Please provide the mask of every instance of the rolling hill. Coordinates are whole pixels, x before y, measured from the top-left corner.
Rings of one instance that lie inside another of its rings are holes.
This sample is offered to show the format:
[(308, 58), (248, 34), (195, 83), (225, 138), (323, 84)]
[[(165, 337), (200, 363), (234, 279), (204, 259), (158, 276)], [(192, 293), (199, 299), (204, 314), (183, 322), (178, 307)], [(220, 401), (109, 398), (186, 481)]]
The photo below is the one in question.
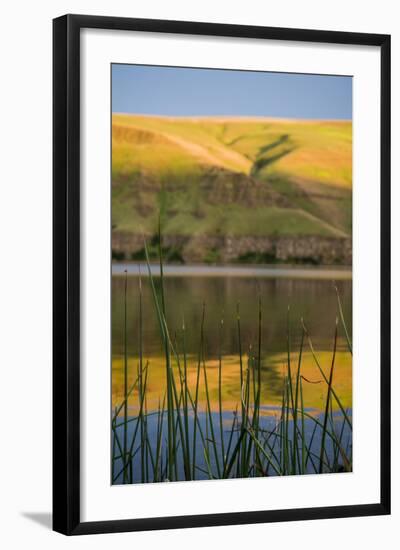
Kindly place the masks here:
[(262, 262), (281, 261), (321, 263), (349, 263), (351, 259), (352, 158), (352, 124), (347, 121), (310, 121), (257, 118), (179, 118), (114, 114), (112, 120), (112, 194), (113, 254), (115, 259), (139, 259), (143, 253), (143, 234), (155, 245), (159, 213), (161, 213), (167, 260), (224, 262), (239, 261)]

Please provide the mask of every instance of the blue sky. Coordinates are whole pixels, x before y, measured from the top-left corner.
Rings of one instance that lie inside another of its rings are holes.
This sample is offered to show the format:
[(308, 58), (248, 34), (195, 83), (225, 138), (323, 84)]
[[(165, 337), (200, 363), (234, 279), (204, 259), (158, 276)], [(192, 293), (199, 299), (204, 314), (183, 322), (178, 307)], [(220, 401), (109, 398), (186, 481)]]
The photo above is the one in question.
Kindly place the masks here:
[(112, 112), (177, 116), (263, 116), (314, 119), (352, 119), (352, 78), (344, 76), (311, 75), (206, 69), (199, 69), (113, 64), (112, 69)]

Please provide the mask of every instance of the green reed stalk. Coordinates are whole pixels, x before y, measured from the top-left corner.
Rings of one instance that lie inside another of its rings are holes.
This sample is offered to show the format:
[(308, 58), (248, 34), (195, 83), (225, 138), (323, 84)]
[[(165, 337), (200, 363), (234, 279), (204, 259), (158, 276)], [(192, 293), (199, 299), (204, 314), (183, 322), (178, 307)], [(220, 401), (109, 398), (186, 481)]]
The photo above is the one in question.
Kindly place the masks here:
[(244, 433), (243, 441), (242, 445), (241, 470), (241, 477), (246, 477), (247, 475), (248, 466), (247, 461), (249, 454), (248, 450), (251, 445), (251, 440), (248, 436), (247, 429), (249, 425), (249, 419), (250, 397), (250, 367), (249, 362), (251, 356), (249, 352), (249, 359), (246, 373), (244, 399), (245, 414), (243, 427)]
[[(124, 452), (118, 436), (117, 429), (123, 425), (124, 429), (128, 422), (122, 422), (121, 424), (117, 424), (117, 419), (119, 414), (124, 407), (127, 402), (130, 395), (136, 387), (139, 381), (139, 378), (136, 378), (135, 382), (133, 383), (128, 392), (127, 396), (119, 406), (115, 408), (114, 415), (111, 423), (113, 434), (114, 439), (118, 447), (122, 461), (123, 467), (120, 473), (125, 472), (128, 466), (128, 464), (132, 459), (132, 451), (133, 445), (132, 445), (128, 454), (130, 458), (129, 457), (129, 461), (124, 461)], [(118, 476), (113, 475), (113, 482), (118, 478), (120, 474), (116, 475)], [(147, 371), (148, 363), (147, 363), (144, 370)], [(137, 421), (137, 418), (133, 419)], [(132, 420), (128, 420), (129, 423)]]
[[(140, 447), (138, 447), (134, 453), (130, 455), (128, 452), (129, 460), (126, 466), (129, 470), (129, 475), (131, 475), (131, 479), (133, 480), (133, 471), (132, 467), (133, 461), (136, 455), (140, 449)], [(124, 471), (124, 467), (122, 467), (122, 468), (115, 476), (112, 481), (113, 485), (122, 474), (123, 476)]]
[[(111, 424), (112, 426), (112, 466), (111, 479), (115, 478), (114, 477), (115, 471), (116, 451), (116, 445), (117, 447), (116, 438), (116, 429), (115, 431), (113, 424), (113, 420)], [(117, 407), (115, 407), (114, 412), (115, 413), (116, 413)]]
[(127, 270), (125, 270), (124, 298), (124, 404), (124, 416), (123, 449), (124, 479), (124, 483), (128, 481), (128, 473), (126, 468), (127, 460), (127, 450), (128, 442), (127, 431), (128, 409), (128, 370), (127, 347)]
[(341, 445), (342, 447), (342, 443), (344, 432), (345, 424), (346, 424), (344, 419), (342, 422), (340, 433), (339, 436), (339, 445), (336, 445), (334, 451), (334, 467), (335, 471), (338, 471), (339, 467), (339, 456), (341, 455), (340, 450)]
[(171, 383), (171, 371), (170, 358), (169, 339), (166, 333), (164, 320), (165, 318), (165, 305), (163, 285), (162, 255), (160, 241), (159, 245), (160, 262), (161, 290), (162, 304), (164, 304), (164, 310), (161, 310), (159, 304), (150, 265), (150, 261), (146, 242), (144, 240), (144, 245), (147, 265), (154, 302), (156, 309), (157, 316), (164, 345), (164, 349), (166, 362), (167, 401), (167, 429), (168, 433), (167, 438), (168, 466), (168, 475), (170, 480), (172, 481), (174, 476), (174, 456), (176, 444), (175, 442), (174, 423), (173, 419), (174, 415), (174, 410)]
[[(211, 466), (210, 461), (209, 454), (209, 450), (208, 445), (205, 449), (204, 447), (204, 456), (207, 468), (207, 472), (209, 476), (210, 479), (214, 479), (214, 475), (213, 475)], [(208, 442), (208, 439), (207, 440)]]
[(341, 321), (345, 334), (345, 335), (350, 353), (352, 354), (352, 346), (347, 327), (344, 317), (341, 301), (338, 289), (336, 284), (334, 282), (334, 287), (337, 297), (339, 313)]
[[(291, 411), (290, 411), (292, 419), (295, 420), (295, 401), (293, 389), (293, 385), (291, 365), (291, 337), (290, 314), (290, 306), (288, 306), (287, 311), (287, 358), (288, 380), (288, 390), (290, 398)], [(290, 457), (291, 461), (291, 473), (294, 474), (296, 473), (296, 451), (297, 447), (296, 445), (297, 433), (298, 432), (294, 431), (293, 443), (293, 447), (292, 452)], [(289, 400), (288, 405), (287, 424), (289, 421)]]
[[(221, 473), (218, 453), (216, 444), (215, 433), (212, 415), (210, 402), (208, 382), (206, 364), (205, 366), (204, 354), (203, 356), (203, 370), (205, 387), (207, 408), (208, 413), (209, 423), (211, 438), (217, 470), (219, 479), (221, 477)], [(208, 442), (208, 437), (207, 440)]]
[(282, 395), (281, 408), (281, 413), (279, 423), (279, 435), (280, 439), (279, 454), (279, 462), (281, 470), (283, 469), (284, 465), (284, 449), (283, 445), (284, 435), (284, 423), (285, 401), (285, 376), (283, 379)]
[[(179, 427), (181, 438), (182, 443), (183, 441), (182, 450), (185, 457), (186, 455), (186, 451), (184, 447), (185, 443), (184, 436), (180, 414), (180, 406), (182, 394), (182, 386), (181, 389), (181, 395), (178, 400), (176, 387), (173, 375), (172, 377), (172, 385), (176, 403), (177, 405), (177, 416), (176, 431)], [(163, 320), (165, 334), (169, 341), (170, 349), (172, 354), (175, 358), (178, 366), (180, 377), (182, 380), (182, 371), (180, 365), (180, 360), (179, 355), (171, 341), (168, 330), (165, 320)], [(195, 425), (199, 432), (203, 445), (205, 445), (205, 440), (197, 414), (196, 415), (196, 423)], [(196, 407), (188, 387), (188, 395), (193, 411)], [(200, 369), (197, 376), (200, 377)], [(201, 364), (199, 362), (199, 370)], [(196, 403), (198, 403), (198, 399), (196, 399)], [(201, 359), (201, 353), (200, 355), (200, 361)], [(176, 447), (176, 451), (179, 449)]]
[[(162, 409), (160, 409), (160, 404), (159, 402), (158, 415), (157, 426), (156, 451), (156, 455), (155, 470), (154, 481), (158, 481), (158, 473), (160, 467), (160, 462), (162, 450), (162, 440), (163, 426), (163, 422), (165, 407), (165, 403), (166, 395), (164, 394), (162, 406)], [(162, 480), (162, 472), (161, 470), (160, 480)]]
[(227, 467), (229, 456), (230, 458), (230, 452), (233, 440), (233, 434), (234, 436), (236, 426), (238, 422), (237, 415), (238, 408), (236, 405), (236, 409), (234, 413), (234, 416), (230, 432), (226, 454), (224, 457), (223, 466), (223, 478)]
[[(261, 298), (259, 298), (258, 306), (258, 346), (257, 369), (257, 389), (255, 401), (254, 406), (254, 422), (253, 428), (255, 436), (258, 440), (259, 432), (260, 416), (261, 394), (261, 360), (262, 338), (262, 311)], [(257, 446), (255, 446), (255, 461), (260, 464), (260, 458), (259, 451)]]
[(267, 459), (267, 461), (278, 475), (282, 475), (282, 473), (280, 469), (273, 464), (272, 456), (266, 452), (266, 451), (257, 438), (256, 438), (253, 430), (248, 428), (247, 431), (249, 434), (251, 439), (259, 450), (262, 455)]
[[(174, 427), (174, 409), (171, 378), (172, 376), (172, 369), (170, 359), (169, 339), (165, 336), (164, 341), (165, 348), (166, 368), (167, 390), (167, 404), (168, 426), (168, 442), (169, 464), (169, 478), (172, 482), (175, 462), (176, 434)], [(164, 320), (166, 319), (166, 310), (164, 290), (163, 265), (162, 243), (161, 228), (161, 220), (159, 216), (158, 237), (159, 258), (160, 274), (161, 309)]]
[[(256, 384), (256, 371), (255, 373), (256, 365), (255, 356), (249, 356), (249, 365), (251, 368), (251, 374), (253, 406), (253, 412), (251, 424), (251, 429), (254, 429), (256, 422), (257, 409), (256, 408), (257, 391)], [(246, 460), (246, 470), (248, 471), (250, 467), (250, 460), (252, 456), (253, 465), (255, 461), (256, 447), (253, 443), (252, 439), (250, 436)]]
[[(117, 407), (115, 407), (115, 412), (113, 417), (112, 420), (113, 423), (116, 423), (117, 418), (122, 409), (124, 408), (126, 403), (127, 403), (127, 399), (131, 394), (138, 384), (139, 380), (138, 376), (130, 388), (127, 394), (127, 398), (124, 398), (124, 399), (121, 404)], [(148, 363), (147, 363), (144, 369), (146, 370), (148, 365)], [(128, 422), (129, 424), (129, 419)]]
[(245, 432), (245, 430), (241, 429), (239, 433), (239, 436), (231, 456), (230, 460), (224, 473), (223, 474), (223, 478), (229, 478), (231, 472), (240, 451), (242, 442)]
[[(143, 408), (142, 404), (144, 399), (143, 388), (143, 324), (142, 301), (142, 285), (140, 267), (139, 265), (139, 336), (139, 340), (138, 344), (139, 352), (139, 364), (138, 368), (139, 388), (139, 409), (141, 412)], [(145, 431), (144, 420), (142, 412), (140, 413), (138, 421), (140, 423), (141, 449), (141, 474), (142, 482), (144, 482), (144, 455), (145, 451), (144, 447), (145, 437)]]
[[(275, 446), (277, 441), (279, 441), (279, 434), (275, 433), (275, 429), (274, 427), (274, 432), (271, 432), (266, 438), (264, 435), (264, 443), (263, 448), (267, 447), (269, 452), (271, 456), (275, 461), (276, 465), (276, 468), (280, 468), (279, 458), (275, 452)], [(274, 442), (271, 446), (269, 443), (269, 437), (273, 435), (275, 436)], [(268, 461), (266, 470), (268, 470), (270, 465)]]
[(182, 333), (183, 350), (184, 372), (184, 391), (183, 395), (184, 415), (184, 422), (186, 443), (187, 461), (187, 473), (188, 479), (191, 479), (191, 471), (190, 466), (191, 462), (190, 453), (190, 447), (189, 424), (189, 419), (188, 398), (187, 361), (186, 348), (185, 327), (185, 323), (183, 318)]
[(203, 302), (203, 307), (201, 323), (200, 332), (200, 341), (198, 359), (197, 371), (196, 384), (194, 404), (194, 415), (193, 438), (193, 461), (192, 478), (195, 479), (196, 457), (196, 441), (198, 418), (198, 408), (199, 388), (201, 365), (203, 351), (204, 333), (205, 305)]
[[(321, 433), (324, 427), (323, 422), (322, 422), (312, 415), (306, 411), (304, 409), (303, 413), (305, 417), (313, 422), (316, 427), (321, 429)], [(332, 440), (333, 444), (338, 444), (338, 438), (335, 432), (330, 430), (327, 426), (325, 431), (326, 435)]]
[(222, 335), (223, 319), (221, 319), (219, 334), (219, 346), (218, 369), (218, 389), (219, 409), (220, 431), (221, 448), (222, 456), (222, 464), (224, 464), (225, 460), (224, 433), (223, 435), (223, 419), (222, 396), (222, 350), (221, 352), (222, 344)]
[[(181, 417), (181, 410), (180, 412), (181, 402), (183, 397), (182, 374), (179, 355), (175, 350), (174, 346), (172, 346), (170, 341), (171, 350), (176, 360), (181, 383), (180, 394), (179, 398), (178, 395), (175, 380), (171, 367), (171, 378), (172, 392), (176, 409), (176, 424), (174, 424), (174, 432), (176, 435), (179, 429), (180, 442), (182, 449), (183, 461), (185, 473), (185, 480), (190, 480), (190, 465), (188, 461), (188, 453), (187, 449), (190, 443), (185, 441), (185, 434)], [(175, 449), (174, 453), (175, 457), (175, 470), (177, 473), (177, 468), (176, 459), (179, 441), (177, 440), (175, 434)], [(169, 339), (168, 329), (165, 323), (166, 333)]]
[[(306, 472), (306, 453), (305, 434), (305, 430), (304, 407), (303, 394), (302, 383), (302, 379), (300, 375), (299, 378), (300, 397), (301, 415), (301, 438), (302, 442), (301, 459), (301, 473), (304, 475)], [(304, 330), (302, 334), (302, 341), (303, 343)], [(299, 363), (299, 375), (300, 373), (300, 361)], [(296, 416), (297, 414), (297, 408), (296, 410)], [(302, 345), (301, 348), (302, 350)]]
[[(272, 431), (270, 431), (262, 430), (262, 434), (264, 438), (264, 446), (268, 446), (270, 450), (271, 454), (274, 458), (279, 467), (280, 461), (280, 460), (278, 456), (277, 456), (275, 452), (275, 447), (278, 440), (279, 442), (279, 435), (275, 432), (277, 432), (278, 424), (276, 424)], [(269, 471), (270, 465), (268, 462), (265, 468), (264, 466), (264, 476), (268, 476), (269, 475)], [(269, 440), (273, 437), (273, 441), (272, 445), (269, 445)], [(267, 436), (264, 435), (264, 432), (267, 433)]]
[[(328, 379), (319, 363), (318, 359), (315, 352), (311, 339), (303, 320), (302, 321), (303, 327), (305, 332), (307, 336), (309, 346), (314, 360), (322, 376), (327, 384), (329, 385)], [(335, 399), (350, 428), (352, 428), (352, 424), (339, 398), (333, 388), (331, 386), (331, 393)]]
[(138, 374), (140, 382), (139, 383), (139, 408), (138, 423), (140, 427), (140, 447), (141, 469), (141, 482), (144, 483), (145, 479), (145, 472), (144, 468), (145, 460), (145, 428), (144, 424), (145, 420), (145, 417), (143, 413), (144, 405), (144, 399), (143, 386), (142, 375), (140, 369), (140, 364), (138, 368), (139, 372)]
[(146, 477), (146, 482), (150, 482), (150, 464), (153, 472), (153, 479), (154, 477), (155, 463), (154, 458), (148, 434), (148, 418), (147, 399), (147, 395), (144, 396), (145, 406), (145, 414), (144, 418), (145, 422), (144, 428), (145, 440), (146, 451), (145, 455)]
[(209, 430), (209, 422), (208, 409), (206, 404), (205, 428), (206, 434), (206, 440), (205, 449), (207, 453), (208, 458), (209, 456), (209, 445), (210, 441)]
[(323, 427), (321, 439), (320, 460), (319, 469), (319, 473), (323, 473), (323, 467), (322, 463), (325, 452), (325, 441), (329, 412), (329, 407), (331, 396), (331, 392), (333, 373), (335, 361), (336, 354), (337, 334), (337, 322), (336, 324), (335, 335), (333, 355), (329, 377), (328, 388), (327, 393), (325, 410), (324, 414)]
[(129, 458), (129, 475), (130, 483), (134, 482), (133, 481), (133, 459), (130, 455)]
[[(241, 430), (244, 430), (245, 423), (245, 403), (243, 398), (244, 392), (244, 386), (243, 363), (242, 349), (241, 334), (241, 329), (240, 316), (239, 303), (237, 303), (237, 322), (238, 344), (239, 357), (240, 369), (240, 384), (241, 406)], [(239, 455), (238, 468), (240, 468), (240, 463), (244, 463), (244, 445), (242, 445), (241, 452)], [(245, 430), (242, 435), (245, 441)]]
[[(134, 446), (139, 428), (141, 425), (143, 416), (144, 400), (141, 396), (139, 399), (139, 411), (136, 424), (132, 438), (130, 447), (129, 454), (132, 455)], [(142, 390), (141, 389), (142, 395), (145, 395), (147, 387), (148, 367), (145, 370), (145, 375)], [(141, 450), (142, 446), (140, 444), (139, 449)], [(143, 468), (142, 471), (143, 473)]]
[[(254, 356), (249, 356), (249, 363), (252, 368), (252, 376), (253, 398), (253, 414), (251, 424), (251, 429), (254, 435), (258, 425), (259, 413), (259, 394), (260, 388), (259, 367), (258, 370), (257, 379), (256, 376), (256, 361)], [(252, 454), (253, 456), (253, 465), (256, 464), (256, 461), (259, 457), (258, 449), (256, 445), (253, 445), (253, 438), (249, 438), (246, 460), (246, 472), (248, 472), (250, 468), (250, 460)], [(249, 407), (250, 405), (250, 398), (249, 400)], [(258, 435), (254, 436), (258, 438)], [(257, 363), (259, 366), (259, 361)]]
[(289, 425), (291, 406), (290, 399), (291, 401), (290, 389), (289, 376), (286, 377), (285, 398), (286, 407), (285, 414), (285, 438), (284, 442), (285, 446), (285, 461), (286, 469), (285, 471), (288, 476), (291, 472), (291, 465), (290, 440)]
[[(295, 399), (293, 413), (293, 428), (294, 440), (292, 461), (293, 463), (293, 473), (296, 473), (297, 468), (296, 463), (299, 468), (300, 464), (300, 461), (297, 436), (298, 432), (297, 422), (298, 416), (298, 410), (299, 388), (300, 375), (302, 356), (304, 341), (304, 330), (302, 330), (301, 340), (299, 354), (295, 386)], [(303, 439), (304, 435), (302, 432), (301, 436)], [(301, 406), (303, 410), (303, 403)]]

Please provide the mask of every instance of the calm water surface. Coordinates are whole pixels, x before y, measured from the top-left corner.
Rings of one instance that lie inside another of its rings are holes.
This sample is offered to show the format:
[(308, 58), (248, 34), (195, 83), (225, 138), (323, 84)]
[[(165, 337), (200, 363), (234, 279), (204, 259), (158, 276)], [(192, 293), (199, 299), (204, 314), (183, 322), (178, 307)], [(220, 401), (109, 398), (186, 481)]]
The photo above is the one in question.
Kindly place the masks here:
[[(285, 276), (272, 276), (270, 270), (267, 276), (238, 276), (232, 273), (214, 275), (208, 271), (205, 275), (201, 271), (194, 276), (170, 275), (164, 279), (167, 319), (171, 334), (180, 334), (184, 319), (186, 330), (186, 348), (188, 354), (197, 354), (203, 306), (205, 303), (205, 332), (209, 357), (217, 356), (221, 340), (223, 353), (229, 355), (238, 353), (236, 311), (239, 306), (243, 344), (243, 350), (257, 343), (258, 319), (258, 302), (261, 298), (263, 317), (263, 349), (269, 352), (284, 352), (287, 348), (287, 318), (288, 306), (293, 346), (298, 343), (301, 332), (300, 318), (303, 318), (312, 336), (315, 349), (331, 350), (337, 312), (337, 300), (331, 277), (323, 278), (316, 272), (317, 278), (299, 276), (299, 270), (293, 270), (293, 279), (285, 267)], [(145, 355), (158, 356), (162, 353), (162, 344), (146, 267), (142, 265), (143, 309), (143, 346)], [(112, 357), (122, 356), (124, 348), (124, 276), (112, 275)], [(139, 294), (139, 280), (137, 267), (129, 269), (135, 273), (128, 277), (127, 304), (128, 354), (134, 356), (138, 354)], [(340, 279), (337, 275), (336, 282), (342, 302), (345, 319), (351, 334), (352, 304), (352, 279)], [(344, 346), (344, 340), (340, 334), (339, 347)], [(338, 270), (331, 275), (344, 273)], [(154, 280), (159, 283), (157, 275)]]
[[(222, 392), (224, 432), (222, 437), (227, 444), (237, 405), (241, 398), (237, 313), (239, 307), (243, 360), (246, 369), (247, 358), (257, 350), (259, 299), (262, 307), (261, 402), (261, 428), (273, 431), (279, 415), (287, 348), (288, 306), (292, 362), (296, 366), (301, 334), (300, 318), (304, 319), (323, 368), (329, 372), (338, 306), (333, 281), (335, 277), (350, 335), (352, 323), (352, 282), (348, 272), (295, 269), (291, 272), (286, 266), (282, 271), (275, 268), (264, 270), (258, 268), (214, 269), (185, 266), (185, 270), (167, 267), (164, 286), (168, 327), (177, 349), (182, 354), (182, 327), (184, 319), (186, 348), (188, 359), (187, 379), (190, 389), (195, 386), (203, 305), (205, 309), (205, 340), (207, 373), (212, 413), (218, 426), (218, 355), (222, 354)], [(147, 423), (150, 443), (154, 455), (158, 420), (157, 411), (166, 389), (164, 352), (146, 266), (141, 266), (143, 321), (143, 353), (145, 362), (149, 361), (146, 395)], [(124, 362), (124, 338), (125, 266), (113, 266), (112, 289), (112, 404), (113, 408), (123, 401)], [(127, 282), (127, 341), (129, 382), (133, 383), (136, 376), (139, 350), (139, 267), (129, 265)], [(314, 382), (303, 384), (305, 410), (320, 418), (326, 401), (326, 385), (316, 367), (311, 352), (305, 346), (302, 357), (301, 369), (302, 375)], [(351, 414), (352, 391), (351, 360), (344, 337), (343, 328), (339, 325), (338, 349), (336, 354), (334, 386), (346, 410)], [(321, 436), (311, 419), (305, 418), (305, 437), (315, 456), (320, 452)], [(136, 429), (138, 406), (137, 396), (133, 394), (128, 403), (130, 420), (128, 427), (128, 442), (132, 439)], [(199, 416), (203, 431), (207, 432), (206, 406), (203, 377), (201, 379), (199, 397)], [(351, 433), (337, 410), (337, 431), (342, 433), (342, 442), (347, 451), (351, 445)], [(196, 452), (199, 468), (197, 479), (208, 478), (204, 461), (204, 451), (198, 439)], [(134, 483), (144, 480), (139, 451), (132, 462)], [(113, 461), (113, 483), (122, 483), (120, 458)], [(118, 438), (123, 441), (123, 430), (121, 422), (117, 428)], [(311, 458), (306, 469), (307, 473), (315, 472)], [(332, 450), (328, 441), (326, 449), (327, 456), (332, 460)], [(154, 268), (155, 284), (159, 288), (160, 280)], [(180, 460), (177, 466), (182, 479), (183, 464)], [(221, 437), (218, 432), (215, 437), (219, 446)], [(119, 455), (114, 440), (113, 453)], [(216, 469), (211, 455), (211, 470)]]

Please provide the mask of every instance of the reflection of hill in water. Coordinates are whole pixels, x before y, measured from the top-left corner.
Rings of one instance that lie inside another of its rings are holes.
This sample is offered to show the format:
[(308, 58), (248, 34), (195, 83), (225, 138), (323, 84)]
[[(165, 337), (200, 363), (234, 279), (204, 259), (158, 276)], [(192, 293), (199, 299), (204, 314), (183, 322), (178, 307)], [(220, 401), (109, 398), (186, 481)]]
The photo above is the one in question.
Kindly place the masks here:
[[(271, 406), (280, 407), (282, 398), (283, 376), (287, 374), (287, 356), (284, 352), (275, 354), (266, 354), (262, 356), (261, 382), (261, 403), (264, 407)], [(326, 399), (326, 384), (321, 382), (321, 376), (309, 351), (303, 351), (301, 374), (313, 384), (303, 380), (304, 406), (315, 410), (322, 410)], [(232, 412), (241, 406), (240, 377), (240, 363), (238, 355), (224, 355), (222, 359), (222, 398), (224, 410)], [(148, 378), (146, 395), (148, 411), (155, 410), (163, 399), (166, 386), (165, 361), (164, 356), (148, 356)], [(336, 356), (334, 381), (335, 389), (344, 406), (352, 408), (352, 368), (351, 355), (346, 351), (339, 351)], [(219, 374), (218, 359), (206, 359), (207, 377), (212, 410), (218, 411), (218, 382)], [(113, 357), (112, 383), (113, 407), (123, 400), (123, 357)], [(187, 366), (189, 389), (194, 396), (196, 384), (198, 360), (196, 356), (189, 356)], [(201, 366), (200, 376), (199, 409), (205, 411), (206, 403), (203, 366)], [(332, 357), (331, 351), (318, 352), (318, 357), (325, 372), (328, 376)], [(129, 379), (132, 384), (136, 377), (138, 357), (129, 357)], [(292, 377), (295, 378), (297, 371), (298, 353), (292, 353), (291, 358)], [(138, 402), (135, 393), (130, 402), (130, 413), (134, 414), (138, 413)], [(243, 358), (244, 377), (249, 363), (247, 353)], [(179, 382), (179, 371), (175, 364), (174, 370), (176, 379)], [(273, 414), (269, 410), (265, 409), (264, 414)], [(333, 402), (333, 409), (337, 410), (337, 403)], [(250, 363), (250, 376), (252, 377), (252, 367)]]

